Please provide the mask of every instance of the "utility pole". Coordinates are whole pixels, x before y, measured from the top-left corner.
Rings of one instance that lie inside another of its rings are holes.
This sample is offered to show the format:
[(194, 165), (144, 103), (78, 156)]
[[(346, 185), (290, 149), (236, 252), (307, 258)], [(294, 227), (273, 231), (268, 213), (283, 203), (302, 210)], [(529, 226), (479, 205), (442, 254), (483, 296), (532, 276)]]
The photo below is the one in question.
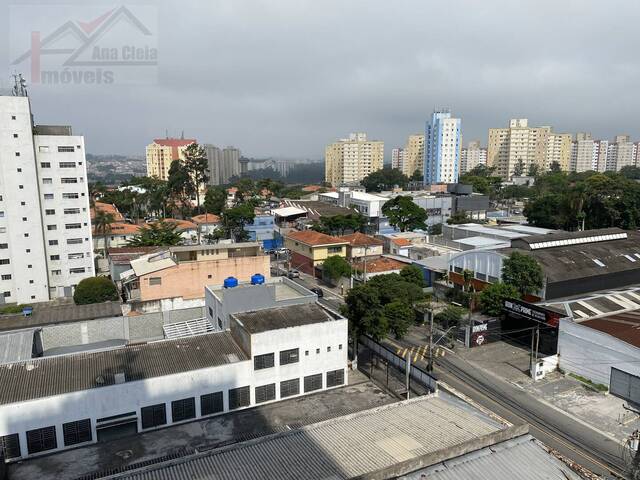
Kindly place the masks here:
[(407, 392), (406, 395), (406, 399), (409, 400), (410, 396), (410, 379), (411, 357), (411, 352), (407, 351), (405, 360), (406, 364), (406, 388)]
[(532, 328), (531, 333), (531, 344), (530, 365), (530, 371), (531, 377), (535, 379), (534, 366), (534, 356), (535, 336)]
[(429, 324), (428, 335), (428, 357), (427, 372), (433, 372), (433, 313), (431, 309), (427, 309), (426, 314), (428, 317)]

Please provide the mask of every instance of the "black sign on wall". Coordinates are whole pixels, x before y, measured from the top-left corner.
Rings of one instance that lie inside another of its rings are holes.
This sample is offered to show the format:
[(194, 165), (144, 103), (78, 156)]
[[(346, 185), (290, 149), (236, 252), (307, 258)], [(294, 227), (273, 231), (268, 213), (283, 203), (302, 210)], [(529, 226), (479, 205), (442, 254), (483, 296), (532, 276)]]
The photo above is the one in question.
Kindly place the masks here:
[(554, 327), (558, 327), (561, 315), (558, 313), (530, 303), (514, 299), (506, 299), (504, 302), (504, 308), (505, 312), (515, 314), (528, 319), (531, 320), (547, 324)]

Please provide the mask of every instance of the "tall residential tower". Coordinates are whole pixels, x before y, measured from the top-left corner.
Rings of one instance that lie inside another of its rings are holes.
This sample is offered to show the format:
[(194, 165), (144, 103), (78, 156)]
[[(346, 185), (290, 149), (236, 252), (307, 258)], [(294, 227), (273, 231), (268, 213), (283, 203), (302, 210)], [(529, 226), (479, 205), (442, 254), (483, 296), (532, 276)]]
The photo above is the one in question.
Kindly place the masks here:
[(325, 153), (325, 181), (334, 186), (338, 186), (342, 184), (359, 182), (369, 174), (383, 168), (384, 150), (384, 145), (383, 141), (368, 140), (366, 133), (352, 133), (348, 138), (340, 140), (327, 146)]
[(424, 154), (424, 180), (425, 184), (446, 183), (458, 183), (461, 146), (461, 119), (451, 117), (450, 111), (445, 109), (435, 110), (430, 121), (426, 123)]

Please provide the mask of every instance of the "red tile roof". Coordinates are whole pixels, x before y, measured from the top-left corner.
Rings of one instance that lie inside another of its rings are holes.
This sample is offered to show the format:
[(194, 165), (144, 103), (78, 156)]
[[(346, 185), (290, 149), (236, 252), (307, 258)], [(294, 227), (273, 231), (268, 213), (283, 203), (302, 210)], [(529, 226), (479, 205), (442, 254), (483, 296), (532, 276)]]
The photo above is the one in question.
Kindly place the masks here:
[(100, 211), (112, 214), (116, 222), (120, 222), (124, 221), (124, 217), (118, 210), (116, 206), (112, 204), (101, 202), (95, 202), (93, 207), (90, 210), (90, 217), (92, 221), (95, 217), (95, 212)]
[(166, 218), (161, 221), (163, 221), (167, 223), (174, 223), (178, 226), (178, 230), (193, 230), (197, 229), (197, 225), (195, 223), (185, 220), (176, 219), (170, 218)]
[(307, 230), (303, 231), (295, 231), (288, 234), (287, 238), (312, 246), (339, 244), (345, 244), (348, 242), (342, 239), (311, 230)]
[(369, 246), (384, 245), (383, 241), (373, 237), (358, 232), (352, 234), (339, 237), (348, 242), (352, 246)]
[(214, 214), (210, 213), (205, 213), (207, 214), (202, 214), (192, 217), (191, 220), (196, 224), (216, 224), (220, 223), (220, 217)]
[(322, 187), (318, 185), (309, 185), (302, 188), (302, 191), (309, 192), (315, 192), (321, 189)]
[(392, 241), (395, 245), (402, 247), (407, 246), (411, 246), (412, 244), (410, 241), (404, 238), (393, 238)]
[[(107, 235), (134, 235), (138, 233), (141, 225), (137, 225), (126, 223), (119, 222), (115, 222), (110, 225), (106, 232)], [(102, 230), (98, 231), (97, 232), (94, 226), (93, 231), (94, 236), (102, 237)]]
[[(366, 270), (367, 274), (372, 273), (391, 272), (401, 270), (409, 264), (390, 258), (386, 257), (381, 257), (374, 260), (368, 260), (366, 263)], [(360, 271), (364, 271), (364, 262), (358, 262), (354, 264), (356, 269)]]
[(165, 138), (163, 139), (154, 139), (154, 143), (163, 146), (177, 147), (186, 146), (196, 142), (196, 139), (183, 139)]

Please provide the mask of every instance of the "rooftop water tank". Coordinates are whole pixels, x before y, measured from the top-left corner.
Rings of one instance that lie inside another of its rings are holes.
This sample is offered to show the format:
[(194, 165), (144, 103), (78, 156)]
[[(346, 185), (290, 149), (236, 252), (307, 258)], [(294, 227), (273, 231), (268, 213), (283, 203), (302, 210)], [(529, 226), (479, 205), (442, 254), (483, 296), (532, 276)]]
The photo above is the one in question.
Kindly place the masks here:
[(223, 283), (224, 288), (233, 288), (238, 286), (238, 281), (235, 277), (229, 276), (231, 277), (226, 278)]
[(258, 274), (254, 274), (251, 278), (251, 284), (254, 285), (259, 285), (264, 284), (265, 280), (265, 278), (262, 274), (256, 273)]

